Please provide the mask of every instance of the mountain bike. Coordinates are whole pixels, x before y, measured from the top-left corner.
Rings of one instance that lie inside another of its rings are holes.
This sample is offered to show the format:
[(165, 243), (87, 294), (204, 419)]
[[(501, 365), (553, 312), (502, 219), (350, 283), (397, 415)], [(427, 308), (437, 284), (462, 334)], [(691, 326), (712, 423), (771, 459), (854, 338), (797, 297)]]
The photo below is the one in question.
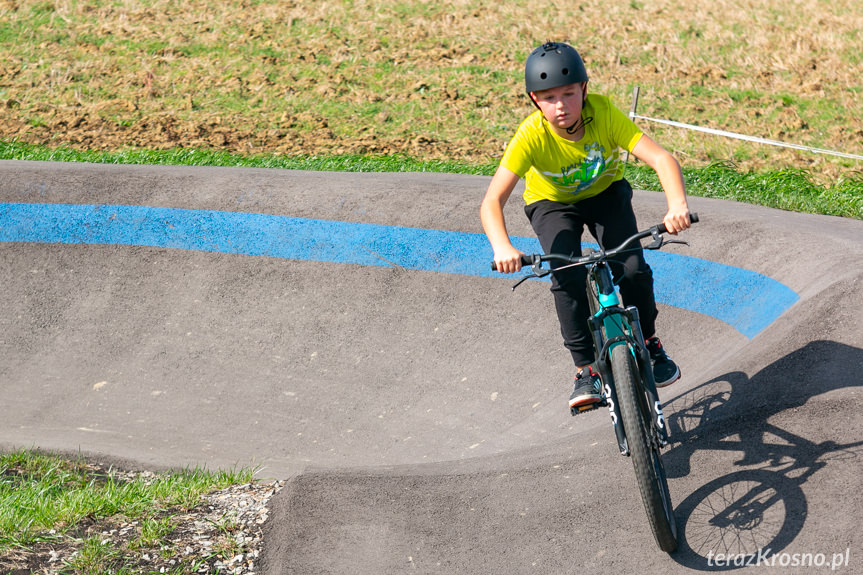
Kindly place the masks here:
[[(513, 291), (529, 278), (541, 278), (559, 270), (584, 265), (588, 272), (586, 286), (591, 315), (589, 321), (596, 352), (595, 366), (602, 382), (602, 400), (599, 405), (607, 405), (621, 454), (631, 457), (642, 499), (653, 534), (660, 549), (671, 554), (677, 547), (678, 532), (660, 451), (669, 444), (669, 437), (655, 383), (649, 353), (646, 347), (637, 310), (634, 306), (623, 307), (610, 266), (620, 263), (613, 258), (629, 251), (644, 249), (657, 250), (670, 243), (689, 244), (680, 240), (667, 240), (661, 235), (668, 232), (664, 224), (659, 224), (630, 237), (619, 246), (609, 250), (585, 250), (585, 255), (537, 254), (522, 256), (522, 265), (530, 265), (531, 273), (523, 277), (512, 287)], [(542, 262), (563, 261), (563, 266), (552, 269), (542, 267)], [(642, 247), (641, 240), (650, 237), (654, 241)], [(692, 223), (698, 222), (698, 215), (693, 213), (689, 216)]]

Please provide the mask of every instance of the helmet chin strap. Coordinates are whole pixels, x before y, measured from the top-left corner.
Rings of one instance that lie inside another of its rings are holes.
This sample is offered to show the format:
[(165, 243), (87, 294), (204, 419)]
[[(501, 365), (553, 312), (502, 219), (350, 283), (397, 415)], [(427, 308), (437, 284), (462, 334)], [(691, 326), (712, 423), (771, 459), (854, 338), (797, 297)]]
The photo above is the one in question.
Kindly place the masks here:
[[(579, 117), (579, 119), (566, 129), (567, 134), (571, 135), (576, 133), (581, 129), (585, 127), (593, 121), (593, 117), (589, 117), (585, 119)], [(583, 111), (584, 106), (587, 102), (587, 87), (586, 82), (583, 88), (582, 109)]]
[[(580, 117), (579, 119), (566, 129), (567, 134), (571, 135), (577, 132), (582, 128), (585, 127), (593, 121), (593, 117), (589, 117), (584, 119)], [(528, 97), (536, 108), (541, 111), (541, 109), (531, 93), (528, 93)], [(587, 97), (587, 87), (585, 86), (583, 94), (583, 102), (586, 103)]]
[(580, 118), (574, 123), (566, 129), (567, 134), (574, 134), (589, 124), (593, 121), (593, 117), (589, 117), (585, 119)]

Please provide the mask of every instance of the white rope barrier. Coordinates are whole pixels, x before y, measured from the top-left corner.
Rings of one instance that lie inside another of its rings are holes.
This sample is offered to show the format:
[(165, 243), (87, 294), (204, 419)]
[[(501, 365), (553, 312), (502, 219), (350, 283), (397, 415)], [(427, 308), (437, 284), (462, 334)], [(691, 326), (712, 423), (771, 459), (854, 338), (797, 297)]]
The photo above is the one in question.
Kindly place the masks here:
[(680, 128), (690, 129), (695, 131), (757, 143), (789, 148), (806, 151), (813, 153), (831, 155), (858, 160), (863, 160), (863, 156), (791, 143), (772, 140), (735, 133), (723, 130), (712, 129), (669, 120), (656, 119), (639, 115), (635, 113), (637, 105), (639, 88), (635, 87), (633, 94), (633, 98), (632, 107), (629, 116), (631, 120), (639, 119)]

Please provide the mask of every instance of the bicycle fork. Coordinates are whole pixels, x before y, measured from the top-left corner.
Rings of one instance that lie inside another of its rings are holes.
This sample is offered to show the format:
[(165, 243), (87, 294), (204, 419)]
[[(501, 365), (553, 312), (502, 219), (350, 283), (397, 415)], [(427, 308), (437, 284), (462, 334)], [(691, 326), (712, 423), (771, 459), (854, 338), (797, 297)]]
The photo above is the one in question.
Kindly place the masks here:
[[(645, 419), (651, 421), (653, 430), (648, 430), (648, 435), (658, 449), (669, 444), (668, 433), (655, 384), (650, 357), (645, 345), (637, 309), (633, 305), (621, 310), (617, 295), (612, 286), (598, 286), (599, 311), (589, 321), (595, 346), (598, 351), (596, 363), (603, 385), (604, 394), (621, 454), (625, 456), (630, 455), (611, 366), (610, 356), (612, 348), (619, 345), (626, 345), (632, 354), (638, 368), (639, 375), (646, 394), (637, 394), (648, 404), (641, 407), (645, 410)], [(621, 317), (626, 319), (620, 322)]]

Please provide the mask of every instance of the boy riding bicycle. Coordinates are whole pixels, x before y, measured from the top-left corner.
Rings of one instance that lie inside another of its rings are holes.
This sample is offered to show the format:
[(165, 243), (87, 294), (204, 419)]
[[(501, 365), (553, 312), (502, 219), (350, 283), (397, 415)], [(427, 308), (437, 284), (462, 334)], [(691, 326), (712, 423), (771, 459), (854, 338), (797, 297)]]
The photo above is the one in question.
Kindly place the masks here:
[[(525, 177), (525, 211), (545, 253), (581, 254), (581, 236), (585, 226), (604, 249), (614, 247), (638, 231), (632, 204), (632, 189), (623, 176), (622, 148), (648, 165), (657, 173), (669, 206), (663, 222), (672, 235), (690, 227), (689, 211), (681, 169), (674, 157), (645, 134), (604, 96), (587, 95), (588, 75), (579, 53), (568, 44), (549, 42), (533, 50), (525, 64), (526, 93), (538, 110), (525, 119), (511, 140), (485, 194), (480, 210), (483, 228), (493, 248), (496, 269), (507, 274), (520, 270), (522, 253), (511, 244), (502, 210), (520, 178)], [(589, 307), (586, 291), (586, 272), (582, 266), (553, 272), (552, 290), (565, 347), (570, 351), (577, 370), (570, 402), (571, 413), (601, 401), (599, 377), (590, 365), (595, 361), (593, 345), (588, 323)], [(615, 259), (621, 264), (612, 267), (625, 304), (637, 307), (658, 388), (669, 385), (680, 378), (680, 370), (668, 356), (655, 333), (656, 308), (651, 270), (640, 249)]]

